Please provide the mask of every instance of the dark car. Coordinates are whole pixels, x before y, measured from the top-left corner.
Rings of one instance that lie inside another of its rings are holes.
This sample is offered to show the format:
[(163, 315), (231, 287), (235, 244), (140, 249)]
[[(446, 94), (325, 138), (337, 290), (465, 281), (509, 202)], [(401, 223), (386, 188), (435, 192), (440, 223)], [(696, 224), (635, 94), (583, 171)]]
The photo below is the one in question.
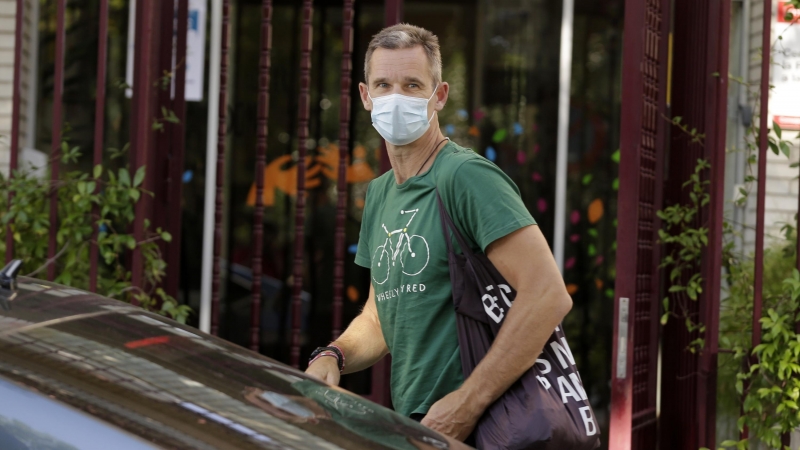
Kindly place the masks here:
[(104, 449), (116, 450), (161, 448), (194, 449), (417, 449), (467, 448), (462, 444), (431, 431), (416, 422), (340, 388), (324, 384), (291, 367), (176, 322), (125, 303), (64, 286), (22, 277), (16, 280), (14, 262), (0, 273), (0, 450), (33, 449)]

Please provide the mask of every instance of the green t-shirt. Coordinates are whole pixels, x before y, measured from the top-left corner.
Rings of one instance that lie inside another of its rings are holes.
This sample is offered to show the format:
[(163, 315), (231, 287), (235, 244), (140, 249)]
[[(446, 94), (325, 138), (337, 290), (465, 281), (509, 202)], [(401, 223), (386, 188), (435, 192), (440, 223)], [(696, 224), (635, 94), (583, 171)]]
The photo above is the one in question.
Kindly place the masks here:
[(371, 182), (368, 188), (355, 263), (370, 269), (379, 318), (384, 337), (392, 356), (391, 379), (392, 400), (396, 411), (407, 416), (416, 413), (425, 414), (433, 403), (459, 387), (463, 381), (449, 271), (447, 251), (438, 210), (436, 187), (448, 211), (461, 233), (482, 252), (493, 241), (521, 228), (536, 223), (522, 202), (518, 189), (511, 179), (494, 164), (476, 153), (450, 142), (441, 149), (430, 170), (398, 185), (391, 170)]

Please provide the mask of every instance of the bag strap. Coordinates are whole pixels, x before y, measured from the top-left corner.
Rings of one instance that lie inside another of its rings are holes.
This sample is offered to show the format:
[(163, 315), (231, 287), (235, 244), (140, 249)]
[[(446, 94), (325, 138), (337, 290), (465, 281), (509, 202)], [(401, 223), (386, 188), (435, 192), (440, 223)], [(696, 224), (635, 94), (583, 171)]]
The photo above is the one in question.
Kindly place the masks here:
[(436, 191), (441, 221), (447, 247), (448, 253), (453, 253), (452, 245), (449, 230), (454, 234), (463, 254), (468, 257), (472, 257), (473, 253), (472, 250), (453, 222), (445, 207), (437, 188)]

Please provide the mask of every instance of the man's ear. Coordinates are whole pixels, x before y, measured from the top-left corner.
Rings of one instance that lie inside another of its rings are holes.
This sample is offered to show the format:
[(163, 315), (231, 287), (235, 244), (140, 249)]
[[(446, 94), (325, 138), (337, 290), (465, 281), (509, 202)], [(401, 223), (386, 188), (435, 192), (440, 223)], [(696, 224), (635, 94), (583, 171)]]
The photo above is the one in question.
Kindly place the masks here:
[(361, 99), (365, 110), (370, 111), (372, 110), (372, 102), (370, 98), (369, 99), (368, 88), (365, 83), (361, 82), (359, 85), (359, 90)]
[(438, 88), (436, 92), (436, 102), (434, 108), (438, 111), (442, 110), (446, 104), (449, 97), (449, 84), (446, 82), (442, 82)]

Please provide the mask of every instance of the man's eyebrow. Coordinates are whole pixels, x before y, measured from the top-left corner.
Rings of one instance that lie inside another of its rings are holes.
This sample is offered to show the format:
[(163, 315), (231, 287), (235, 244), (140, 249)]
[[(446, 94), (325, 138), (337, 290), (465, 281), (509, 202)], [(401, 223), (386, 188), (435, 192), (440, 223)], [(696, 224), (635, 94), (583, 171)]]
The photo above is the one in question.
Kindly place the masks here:
[[(425, 85), (424, 81), (418, 78), (411, 76), (403, 78), (404, 83), (411, 83), (418, 84), (422, 86), (426, 86)], [(388, 78), (383, 77), (381, 78), (375, 78), (370, 84), (377, 85), (383, 83), (389, 83)]]
[(415, 77), (405, 77), (404, 80), (407, 83), (411, 83), (418, 84), (424, 86), (425, 84), (423, 81)]

